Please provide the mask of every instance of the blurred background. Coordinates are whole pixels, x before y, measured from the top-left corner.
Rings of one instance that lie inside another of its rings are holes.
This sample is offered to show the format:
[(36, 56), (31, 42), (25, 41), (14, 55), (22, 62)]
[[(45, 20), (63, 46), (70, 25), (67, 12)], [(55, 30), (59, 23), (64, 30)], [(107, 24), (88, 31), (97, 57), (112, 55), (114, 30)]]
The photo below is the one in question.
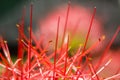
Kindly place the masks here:
[[(26, 10), (25, 25), (25, 32), (29, 31), (28, 30), (29, 22), (29, 12), (30, 4), (32, 1), (34, 6), (33, 11), (33, 28), (34, 32), (37, 26), (36, 24), (38, 19), (42, 19), (54, 9), (59, 6), (64, 5), (62, 4), (67, 4), (68, 0), (0, 0), (0, 36), (1, 34), (4, 38), (4, 39), (8, 41), (9, 48), (11, 52), (11, 53), (15, 55), (17, 48), (17, 43), (18, 33), (16, 25), (20, 20), (22, 16), (22, 11), (24, 7), (25, 6), (26, 6)], [(97, 14), (101, 19), (102, 23), (103, 21), (103, 26), (106, 34), (108, 38), (111, 38), (116, 29), (117, 29), (118, 25), (120, 25), (120, 0), (71, 0), (72, 4), (76, 4), (91, 8), (93, 11), (94, 6), (98, 7), (97, 8)], [(115, 41), (113, 45), (113, 48), (117, 48), (120, 47), (120, 34)]]

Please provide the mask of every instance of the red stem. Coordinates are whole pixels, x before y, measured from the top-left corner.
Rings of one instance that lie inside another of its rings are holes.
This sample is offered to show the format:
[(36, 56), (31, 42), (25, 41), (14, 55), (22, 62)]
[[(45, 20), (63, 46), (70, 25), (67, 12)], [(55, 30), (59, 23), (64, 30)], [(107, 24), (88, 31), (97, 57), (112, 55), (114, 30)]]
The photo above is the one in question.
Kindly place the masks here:
[(62, 40), (62, 47), (63, 45), (65, 36), (67, 27), (68, 19), (70, 8), (70, 3), (69, 1), (67, 11), (66, 15), (64, 28)]
[[(93, 15), (92, 16), (89, 27), (88, 31), (84, 45), (82, 52), (82, 54), (83, 54), (86, 48), (86, 47), (90, 33), (92, 26), (93, 22), (96, 12), (96, 7), (94, 7)], [(81, 61), (81, 56), (79, 60), (80, 61), (78, 65), (80, 65)]]
[(58, 17), (57, 29), (56, 40), (55, 47), (54, 60), (54, 69), (53, 76), (53, 80), (55, 80), (55, 76), (56, 64), (56, 57), (57, 49), (58, 41), (59, 29), (60, 17)]
[[(31, 51), (32, 39), (32, 13), (33, 5), (31, 3), (30, 10), (30, 26), (29, 30), (30, 28), (29, 32), (30, 30), (29, 35), (29, 39), (28, 52), (28, 71), (29, 71), (31, 66), (30, 62), (31, 56)], [(28, 80), (30, 79), (30, 71), (28, 74)]]

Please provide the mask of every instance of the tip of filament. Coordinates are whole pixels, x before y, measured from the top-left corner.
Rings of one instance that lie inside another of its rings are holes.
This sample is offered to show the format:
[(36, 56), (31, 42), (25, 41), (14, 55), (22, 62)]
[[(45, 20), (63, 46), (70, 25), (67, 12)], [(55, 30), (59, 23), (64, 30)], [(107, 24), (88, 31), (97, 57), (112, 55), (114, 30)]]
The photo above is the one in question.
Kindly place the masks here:
[(71, 0), (69, 0), (68, 3), (69, 4), (71, 4)]
[(21, 38), (21, 42), (24, 42), (23, 38), (22, 40)]
[(15, 26), (19, 28), (21, 26), (19, 24), (15, 24), (17, 25)]
[(112, 61), (112, 58), (110, 58), (109, 61)]
[(106, 37), (104, 34), (100, 39), (99, 37), (99, 41), (101, 41), (105, 39)]
[(4, 39), (4, 43), (7, 43), (6, 39), (5, 41)]
[(104, 34), (102, 37), (103, 41), (106, 37)]
[(28, 28), (28, 31), (30, 31), (30, 25)]
[(96, 5), (94, 8), (96, 9)]

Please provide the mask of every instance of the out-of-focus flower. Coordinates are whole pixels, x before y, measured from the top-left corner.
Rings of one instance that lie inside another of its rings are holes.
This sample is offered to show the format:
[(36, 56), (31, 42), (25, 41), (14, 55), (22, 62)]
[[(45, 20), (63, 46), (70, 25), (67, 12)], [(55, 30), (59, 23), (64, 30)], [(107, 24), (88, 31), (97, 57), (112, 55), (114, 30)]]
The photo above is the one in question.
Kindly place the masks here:
[[(71, 49), (75, 50), (75, 49), (79, 47), (80, 44), (84, 44), (88, 30), (90, 25), (92, 14), (93, 14), (91, 10), (84, 7), (75, 5), (72, 5), (70, 8), (68, 15), (68, 19), (66, 27), (67, 27), (66, 32), (70, 37), (70, 43)], [(59, 42), (57, 43), (61, 44), (61, 42), (64, 31), (66, 16), (66, 10), (67, 12), (66, 6), (62, 6), (58, 8), (49, 14), (46, 18), (41, 21), (39, 21), (38, 25), (40, 30), (37, 31), (36, 34), (39, 38), (40, 35), (46, 36), (44, 38), (44, 43), (42, 44), (45, 44), (50, 40), (54, 41), (56, 37), (57, 23), (59, 15), (60, 17), (59, 35)], [(87, 48), (91, 46), (94, 42), (98, 40), (99, 38), (103, 33), (102, 27), (103, 27), (101, 22), (97, 19), (95, 17), (92, 25), (92, 30), (91, 28), (89, 39), (87, 44)], [(102, 49), (102, 45), (99, 45), (98, 48), (95, 49), (98, 50)]]

